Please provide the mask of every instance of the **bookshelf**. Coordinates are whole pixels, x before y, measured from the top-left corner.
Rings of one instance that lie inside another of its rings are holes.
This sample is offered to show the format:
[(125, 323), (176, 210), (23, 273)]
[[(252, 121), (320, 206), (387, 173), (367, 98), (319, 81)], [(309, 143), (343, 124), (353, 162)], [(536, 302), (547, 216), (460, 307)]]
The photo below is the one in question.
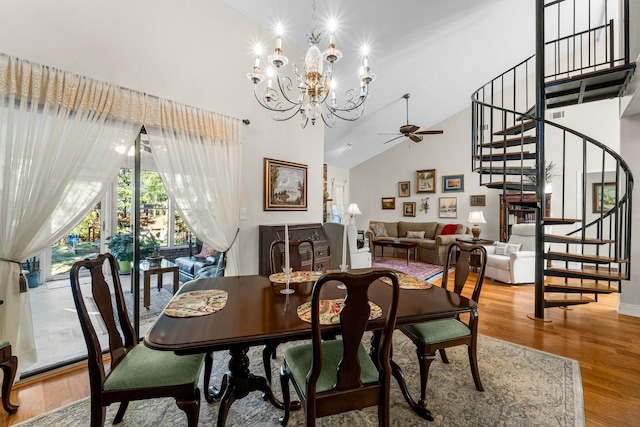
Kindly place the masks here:
[[(535, 193), (519, 193), (515, 194), (500, 194), (500, 242), (507, 242), (511, 234), (511, 227), (513, 224), (528, 223), (535, 223), (537, 212), (537, 204), (539, 201)], [(551, 194), (546, 194), (545, 198), (546, 206), (545, 216), (550, 217), (551, 198)]]

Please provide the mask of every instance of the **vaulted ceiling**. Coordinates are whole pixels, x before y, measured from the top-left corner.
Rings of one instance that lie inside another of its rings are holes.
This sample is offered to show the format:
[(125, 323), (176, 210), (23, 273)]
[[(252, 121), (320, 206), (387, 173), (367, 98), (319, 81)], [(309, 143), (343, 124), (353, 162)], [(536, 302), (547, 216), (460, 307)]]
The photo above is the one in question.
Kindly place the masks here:
[[(336, 64), (335, 76), (341, 87), (357, 87), (357, 69), (361, 61), (360, 47), (364, 42), (369, 46), (371, 70), (378, 77), (370, 86), (371, 96), (367, 101), (364, 115), (355, 122), (338, 121), (334, 127), (325, 129), (325, 164), (349, 169), (405, 140), (401, 138), (387, 144), (383, 143), (393, 136), (378, 134), (396, 132), (407, 120), (403, 95), (409, 91), (409, 122), (424, 130), (432, 128), (439, 122), (470, 106), (471, 92), (535, 52), (535, 1), (531, 0), (316, 0), (316, 31), (325, 34), (327, 22), (331, 16), (337, 20), (336, 42), (345, 57)], [(312, 27), (311, 0), (224, 0), (229, 5), (271, 31), (279, 21), (285, 28), (285, 40), (304, 51), (308, 48), (306, 41)], [(272, 51), (275, 38), (261, 41), (267, 50)], [(430, 138), (443, 138), (447, 135), (426, 136), (420, 144), (428, 144)], [(253, 65), (249, 51), (247, 57), (247, 71)], [(301, 58), (290, 57), (290, 62), (301, 64)]]

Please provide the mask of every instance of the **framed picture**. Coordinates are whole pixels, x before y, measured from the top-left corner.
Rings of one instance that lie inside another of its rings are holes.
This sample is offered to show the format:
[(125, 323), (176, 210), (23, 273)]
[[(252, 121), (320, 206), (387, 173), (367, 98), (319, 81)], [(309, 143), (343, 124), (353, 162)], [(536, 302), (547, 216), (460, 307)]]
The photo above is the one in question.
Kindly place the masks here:
[(410, 195), (410, 181), (403, 181), (398, 183), (398, 193), (399, 197), (409, 197)]
[(470, 198), (470, 206), (486, 206), (486, 196), (484, 195), (471, 195)]
[(464, 175), (450, 175), (446, 176), (443, 176), (443, 192), (459, 192), (464, 191)]
[(416, 172), (416, 193), (436, 193), (436, 169), (431, 169), (429, 170), (420, 170)]
[(415, 217), (416, 215), (416, 203), (414, 202), (404, 202), (403, 205), (403, 216), (406, 217)]
[(593, 205), (592, 207), (593, 213), (607, 212), (615, 206), (615, 182), (610, 182), (604, 183), (604, 188), (601, 182), (593, 183), (592, 200)]
[(306, 165), (272, 159), (264, 158), (264, 210), (287, 211), (307, 210), (307, 167)]
[(395, 197), (384, 197), (381, 199), (382, 209), (395, 209)]
[(439, 218), (457, 218), (457, 197), (440, 197), (439, 200)]

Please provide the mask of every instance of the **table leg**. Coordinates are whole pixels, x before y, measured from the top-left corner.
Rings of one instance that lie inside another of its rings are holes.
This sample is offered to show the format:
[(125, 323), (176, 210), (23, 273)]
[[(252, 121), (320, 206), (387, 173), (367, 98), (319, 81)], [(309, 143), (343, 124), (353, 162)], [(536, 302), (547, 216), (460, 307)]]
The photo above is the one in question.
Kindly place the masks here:
[(143, 281), (144, 285), (143, 294), (143, 304), (145, 308), (149, 309), (150, 305), (150, 272), (146, 271), (144, 273), (144, 277)]
[(163, 273), (161, 272), (157, 274), (157, 288), (158, 290), (162, 289), (163, 285)]
[(179, 289), (180, 284), (179, 277), (179, 272), (176, 268), (173, 273), (173, 294), (175, 295)]
[[(429, 409), (414, 401), (409, 392), (404, 375), (400, 367), (391, 359), (391, 366), (392, 370), (391, 374), (396, 380), (405, 399), (414, 412), (421, 417), (430, 421), (435, 421)], [(381, 331), (374, 331), (372, 335), (371, 342), (370, 357), (377, 367), (377, 350), (379, 346), (381, 335)]]
[[(255, 375), (250, 372), (249, 365), (249, 359), (247, 356), (248, 347), (242, 346), (234, 346), (229, 351), (231, 358), (228, 365), (229, 370), (225, 376), (226, 380), (223, 379), (223, 392), (218, 415), (218, 427), (223, 427), (225, 424), (229, 408), (234, 401), (246, 397), (252, 391), (259, 391), (263, 392), (265, 397), (278, 409), (284, 409), (283, 403), (275, 397), (272, 390), (265, 377)], [(298, 405), (292, 405), (292, 409), (300, 409), (300, 405), (298, 401)]]
[(410, 250), (408, 247), (406, 251), (407, 252), (406, 255), (407, 260), (406, 258), (407, 267), (409, 265), (410, 251)]

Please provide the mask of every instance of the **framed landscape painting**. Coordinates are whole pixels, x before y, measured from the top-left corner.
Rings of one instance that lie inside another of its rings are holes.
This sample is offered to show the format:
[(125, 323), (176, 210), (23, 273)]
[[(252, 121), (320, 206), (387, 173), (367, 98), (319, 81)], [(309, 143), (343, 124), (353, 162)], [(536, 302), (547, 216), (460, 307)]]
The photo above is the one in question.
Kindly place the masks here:
[(409, 197), (410, 195), (410, 181), (403, 181), (398, 183), (398, 192), (399, 197)]
[(610, 182), (604, 183), (604, 188), (601, 182), (597, 183), (593, 183), (592, 200), (593, 205), (592, 208), (593, 213), (607, 212), (612, 209), (615, 205), (615, 182)]
[(381, 200), (382, 209), (395, 209), (395, 197), (383, 197)]
[(464, 191), (464, 175), (450, 175), (446, 176), (443, 176), (443, 192), (459, 192)]
[(440, 197), (439, 200), (439, 218), (457, 218), (457, 197)]
[(307, 210), (307, 165), (300, 164), (272, 159), (264, 158), (264, 210), (286, 211)]
[(436, 193), (436, 169), (431, 169), (429, 170), (420, 170), (416, 172), (416, 193)]

